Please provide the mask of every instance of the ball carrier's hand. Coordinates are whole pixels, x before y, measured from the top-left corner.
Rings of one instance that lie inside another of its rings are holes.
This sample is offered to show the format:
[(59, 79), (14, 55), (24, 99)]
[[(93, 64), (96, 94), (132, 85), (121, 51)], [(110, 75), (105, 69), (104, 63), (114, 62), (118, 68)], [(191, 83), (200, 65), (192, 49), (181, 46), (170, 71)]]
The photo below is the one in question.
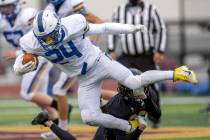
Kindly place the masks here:
[(23, 64), (23, 60), (24, 54), (20, 55), (17, 57), (17, 58), (13, 67), (14, 70), (17, 75), (22, 75), (29, 72), (36, 70), (37, 66), (37, 59), (34, 59), (34, 61), (30, 61), (26, 63)]

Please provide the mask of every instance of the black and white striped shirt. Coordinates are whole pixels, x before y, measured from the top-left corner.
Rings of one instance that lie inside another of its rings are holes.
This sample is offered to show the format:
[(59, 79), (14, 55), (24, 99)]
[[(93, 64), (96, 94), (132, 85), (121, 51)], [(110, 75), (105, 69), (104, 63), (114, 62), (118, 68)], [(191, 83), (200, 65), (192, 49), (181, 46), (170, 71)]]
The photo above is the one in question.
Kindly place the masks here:
[(109, 51), (113, 51), (115, 50), (116, 42), (117, 39), (120, 39), (120, 41), (122, 48), (124, 54), (133, 55), (137, 55), (142, 54), (152, 49), (153, 49), (160, 52), (164, 52), (165, 48), (166, 40), (166, 30), (165, 25), (159, 14), (157, 8), (153, 5), (146, 2), (142, 2), (140, 5), (136, 6), (132, 6), (128, 3), (120, 6), (114, 11), (113, 16), (113, 22), (123, 23), (128, 24), (142, 24), (146, 26), (149, 32), (145, 33), (141, 32), (137, 32), (133, 34), (128, 34), (126, 35), (124, 34), (116, 36), (117, 35), (110, 35), (108, 41), (108, 49)]

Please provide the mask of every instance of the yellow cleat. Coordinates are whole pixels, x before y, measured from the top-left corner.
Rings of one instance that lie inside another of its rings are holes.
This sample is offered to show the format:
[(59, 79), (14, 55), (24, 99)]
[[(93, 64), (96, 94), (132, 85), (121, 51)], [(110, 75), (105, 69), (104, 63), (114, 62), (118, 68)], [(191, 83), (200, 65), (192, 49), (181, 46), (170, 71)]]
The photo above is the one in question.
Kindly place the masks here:
[(189, 82), (194, 84), (198, 84), (197, 76), (196, 75), (194, 71), (190, 70), (189, 69), (187, 66), (182, 66), (180, 67), (179, 67), (174, 70), (174, 74), (173, 81), (182, 81)]
[(128, 121), (131, 127), (130, 131), (127, 132), (127, 134), (130, 134), (131, 133), (139, 127), (139, 121), (136, 119), (132, 119), (134, 120), (130, 120)]

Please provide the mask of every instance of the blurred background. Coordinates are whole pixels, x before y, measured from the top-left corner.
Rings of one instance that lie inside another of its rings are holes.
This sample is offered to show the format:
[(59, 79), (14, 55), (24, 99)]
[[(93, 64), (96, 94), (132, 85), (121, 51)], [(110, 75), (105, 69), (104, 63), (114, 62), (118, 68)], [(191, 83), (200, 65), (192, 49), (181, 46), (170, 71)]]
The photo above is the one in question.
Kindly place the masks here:
[[(206, 112), (205, 109), (210, 102), (210, 85), (209, 81), (210, 77), (210, 0), (144, 0), (155, 4), (158, 8), (162, 17), (166, 23), (167, 31), (167, 36), (166, 57), (164, 61), (160, 66), (161, 69), (171, 69), (182, 64), (185, 64), (196, 71), (198, 75), (200, 83), (199, 85), (195, 85), (183, 83), (173, 83), (169, 81), (160, 83), (161, 95), (161, 103), (163, 110), (163, 117), (160, 125), (164, 127), (169, 126), (179, 126), (210, 127), (210, 113)], [(30, 120), (36, 113), (40, 111), (39, 108), (32, 104), (24, 101), (19, 97), (20, 83), (20, 77), (15, 76), (12, 67), (13, 61), (5, 61), (1, 58), (0, 63), (0, 126), (9, 125), (30, 125)], [(127, 0), (85, 0), (85, 5), (95, 14), (105, 21), (111, 21), (112, 14), (115, 7), (123, 3), (127, 2)], [(73, 103), (74, 107), (72, 120), (72, 124), (82, 124), (80, 118), (79, 110), (77, 105), (76, 94), (77, 84), (75, 87), (69, 90), (69, 102)], [(46, 4), (46, 0), (26, 0), (24, 6), (25, 7), (34, 7), (42, 10)], [(1, 37), (0, 42), (0, 56), (7, 50), (13, 48), (5, 42), (4, 37)], [(106, 52), (107, 48), (107, 36), (101, 36), (98, 43)], [(104, 88), (110, 89), (109, 84), (105, 83)], [(210, 140), (210, 136), (205, 139)], [(49, 95), (50, 93), (50, 84), (49, 86)], [(201, 137), (197, 139), (202, 139)]]

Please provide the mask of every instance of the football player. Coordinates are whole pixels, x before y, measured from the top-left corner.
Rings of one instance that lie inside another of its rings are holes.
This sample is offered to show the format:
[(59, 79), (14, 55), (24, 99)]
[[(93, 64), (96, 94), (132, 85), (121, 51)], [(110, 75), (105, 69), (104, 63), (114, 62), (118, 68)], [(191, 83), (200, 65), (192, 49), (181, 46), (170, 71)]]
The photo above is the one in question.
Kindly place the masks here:
[[(19, 45), (19, 41), (22, 36), (32, 29), (32, 23), (35, 16), (38, 10), (32, 8), (28, 8), (22, 9), (19, 0), (1, 0), (0, 3), (1, 20), (0, 25), (0, 33), (4, 35), (5, 39), (18, 51), (10, 51), (5, 53), (4, 56), (7, 59), (13, 59), (17, 56), (23, 53)], [(37, 70), (26, 74), (22, 76), (21, 91), (21, 97), (26, 100), (36, 103), (40, 107), (49, 111), (51, 119), (57, 122), (57, 114), (55, 110), (57, 107), (57, 101), (52, 99), (50, 96), (47, 96), (47, 92), (49, 76), (49, 71), (53, 65), (48, 60), (43, 57), (39, 57), (39, 64)], [(70, 86), (72, 80), (69, 80), (62, 75), (61, 75), (57, 81), (53, 88), (53, 93), (60, 93), (64, 94)]]
[[(83, 121), (89, 125), (95, 126), (96, 125), (102, 126), (106, 128), (117, 129), (130, 133), (136, 130), (138, 126), (138, 120), (133, 120), (129, 121), (114, 117), (113, 115), (103, 113), (100, 108), (101, 84), (104, 79), (113, 79), (133, 90), (135, 90), (152, 83), (164, 80), (184, 81), (194, 83), (198, 83), (195, 73), (184, 66), (178, 68), (174, 71), (171, 70), (167, 71), (162, 71), (154, 70), (145, 72), (140, 75), (133, 75), (131, 71), (119, 63), (111, 59), (107, 54), (102, 52), (99, 48), (92, 44), (90, 40), (85, 36), (97, 34), (125, 34), (139, 32), (137, 31), (145, 32), (146, 30), (145, 25), (134, 25), (115, 23), (89, 24), (83, 16), (79, 14), (75, 14), (61, 19), (57, 17), (55, 13), (49, 10), (40, 11), (36, 16), (33, 22), (33, 30), (23, 36), (20, 40), (20, 45), (25, 52), (45, 57), (61, 70), (66, 73), (71, 77), (77, 76), (79, 80), (78, 101), (79, 107), (81, 111), (81, 117)], [(36, 63), (32, 62), (30, 63), (22, 64), (22, 59), (24, 55), (20, 55), (16, 59), (14, 66), (14, 70), (16, 74), (23, 74), (29, 71), (33, 71), (36, 67)]]
[[(85, 16), (85, 17), (89, 22), (94, 23), (102, 23), (102, 20), (93, 14), (88, 10), (87, 9), (84, 4), (84, 0), (47, 0), (48, 4), (45, 9), (55, 11), (57, 15), (61, 18), (61, 17), (65, 17), (72, 14), (79, 13)], [(67, 119), (69, 118), (68, 115), (68, 105), (67, 98), (64, 96), (58, 96), (58, 104), (60, 115), (60, 121), (59, 121), (61, 129), (62, 128), (67, 128)], [(45, 139), (50, 139), (56, 136), (52, 133), (44, 133), (40, 136)], [(91, 41), (96, 42), (98, 38), (98, 36), (92, 36), (91, 39)], [(70, 80), (70, 79), (67, 74), (62, 73), (64, 76)], [(59, 91), (58, 93), (60, 93)]]
[[(123, 85), (119, 84), (118, 87), (118, 94), (113, 97), (107, 104), (102, 107), (102, 112), (107, 113), (119, 118), (126, 120), (129, 120), (137, 118), (139, 119), (139, 127), (135, 131), (130, 134), (128, 134), (123, 131), (115, 129), (108, 129), (103, 127), (99, 127), (93, 139), (94, 140), (138, 140), (140, 136), (144, 130), (146, 128), (147, 124), (145, 120), (146, 115), (148, 114), (154, 117), (160, 117), (161, 115), (161, 111), (158, 106), (156, 100), (157, 102), (156, 90), (154, 90), (152, 86), (149, 86), (149, 85), (137, 90), (134, 90), (130, 89)], [(138, 70), (133, 68), (130, 68), (131, 72), (135, 75), (139, 75), (142, 73)]]

